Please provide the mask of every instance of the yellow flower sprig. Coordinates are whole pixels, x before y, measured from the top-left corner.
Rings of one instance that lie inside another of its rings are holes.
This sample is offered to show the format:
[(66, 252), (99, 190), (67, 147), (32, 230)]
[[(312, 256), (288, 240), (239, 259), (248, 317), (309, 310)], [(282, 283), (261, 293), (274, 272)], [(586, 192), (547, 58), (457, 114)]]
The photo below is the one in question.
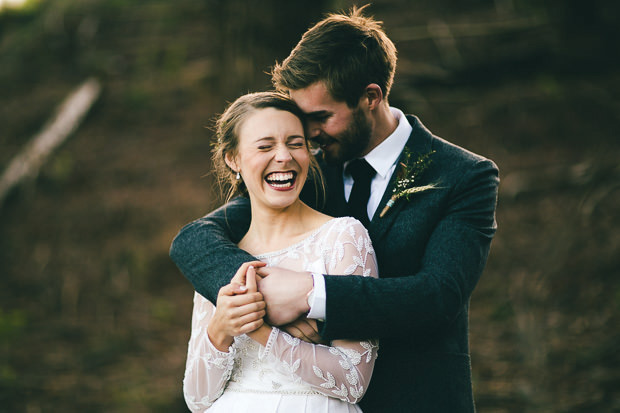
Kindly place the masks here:
[(405, 148), (400, 163), (401, 168), (398, 175), (398, 179), (394, 188), (392, 196), (380, 214), (380, 218), (384, 217), (387, 213), (396, 203), (400, 199), (404, 197), (407, 201), (413, 194), (436, 188), (437, 184), (432, 184), (421, 186), (415, 186), (416, 181), (419, 177), (428, 167), (433, 160), (429, 158), (435, 152), (434, 150), (419, 156), (415, 162), (411, 162), (411, 153), (408, 148)]

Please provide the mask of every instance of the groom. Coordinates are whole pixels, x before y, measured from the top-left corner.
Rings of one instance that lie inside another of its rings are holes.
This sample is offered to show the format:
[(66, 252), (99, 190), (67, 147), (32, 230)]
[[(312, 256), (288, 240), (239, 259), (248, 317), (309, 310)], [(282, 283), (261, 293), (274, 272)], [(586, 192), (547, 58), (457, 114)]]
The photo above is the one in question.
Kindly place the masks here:
[[(390, 107), (387, 100), (395, 72), (396, 50), (378, 22), (354, 8), (349, 15), (330, 15), (307, 31), (286, 60), (275, 66), (272, 74), (275, 87), (287, 91), (308, 116), (307, 135), (321, 147), (326, 188), (325, 213), (335, 216), (353, 215), (366, 224), (372, 240), (380, 268), (380, 278), (328, 276), (294, 272), (277, 267), (265, 269), (260, 287), (269, 308), (269, 321), (275, 324), (286, 324), (309, 312), (308, 317), (320, 320), (318, 329), (323, 339), (380, 338), (380, 349), (371, 384), (360, 405), (365, 412), (474, 412), (468, 339), (468, 313), (470, 297), (483, 270), (496, 227), (495, 210), (499, 173), (494, 163), (431, 134), (417, 118)], [(183, 228), (173, 242), (170, 255), (198, 292), (214, 303), (220, 287), (228, 283), (238, 266), (254, 258), (235, 246), (249, 226), (249, 200), (239, 198)], [(411, 196), (390, 197), (412, 191)]]

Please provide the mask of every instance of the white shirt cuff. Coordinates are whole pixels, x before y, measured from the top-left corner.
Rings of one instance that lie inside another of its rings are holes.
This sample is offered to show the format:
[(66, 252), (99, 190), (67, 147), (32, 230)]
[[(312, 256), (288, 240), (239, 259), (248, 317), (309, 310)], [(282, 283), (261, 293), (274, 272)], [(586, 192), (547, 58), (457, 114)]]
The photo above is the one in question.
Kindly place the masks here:
[(313, 281), (314, 285), (313, 290), (314, 292), (312, 301), (310, 304), (310, 310), (307, 316), (309, 318), (318, 320), (323, 321), (326, 317), (326, 300), (325, 281), (323, 275), (321, 274), (312, 273)]

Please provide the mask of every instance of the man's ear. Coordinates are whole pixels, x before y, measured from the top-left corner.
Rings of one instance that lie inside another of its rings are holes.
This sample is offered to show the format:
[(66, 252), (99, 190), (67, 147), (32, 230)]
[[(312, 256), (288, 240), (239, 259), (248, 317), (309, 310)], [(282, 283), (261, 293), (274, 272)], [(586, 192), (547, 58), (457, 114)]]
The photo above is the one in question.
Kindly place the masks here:
[(237, 163), (236, 161), (230, 153), (229, 152), (225, 154), (225, 161), (228, 166), (235, 172), (239, 172), (239, 168), (237, 167)]
[(376, 109), (383, 100), (383, 96), (381, 88), (379, 85), (373, 83), (368, 85), (365, 90), (365, 98), (367, 99), (368, 107), (371, 111), (372, 110)]

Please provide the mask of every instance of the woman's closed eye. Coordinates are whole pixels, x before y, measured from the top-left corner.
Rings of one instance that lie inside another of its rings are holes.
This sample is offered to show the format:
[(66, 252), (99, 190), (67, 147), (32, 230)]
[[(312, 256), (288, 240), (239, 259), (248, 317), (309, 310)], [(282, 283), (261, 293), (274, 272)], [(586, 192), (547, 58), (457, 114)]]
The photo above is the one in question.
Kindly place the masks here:
[(296, 149), (305, 147), (305, 142), (306, 142), (304, 137), (295, 137), (288, 140), (287, 144), (289, 148)]
[(289, 147), (295, 149), (299, 148), (303, 148), (305, 146), (305, 142), (301, 141), (302, 142), (293, 142), (288, 144)]
[(258, 142), (256, 142), (256, 148), (260, 151), (269, 151), (282, 144), (291, 149), (295, 149), (304, 148), (306, 140), (303, 136), (293, 136), (288, 138), (285, 142), (277, 142), (271, 139), (262, 139)]

